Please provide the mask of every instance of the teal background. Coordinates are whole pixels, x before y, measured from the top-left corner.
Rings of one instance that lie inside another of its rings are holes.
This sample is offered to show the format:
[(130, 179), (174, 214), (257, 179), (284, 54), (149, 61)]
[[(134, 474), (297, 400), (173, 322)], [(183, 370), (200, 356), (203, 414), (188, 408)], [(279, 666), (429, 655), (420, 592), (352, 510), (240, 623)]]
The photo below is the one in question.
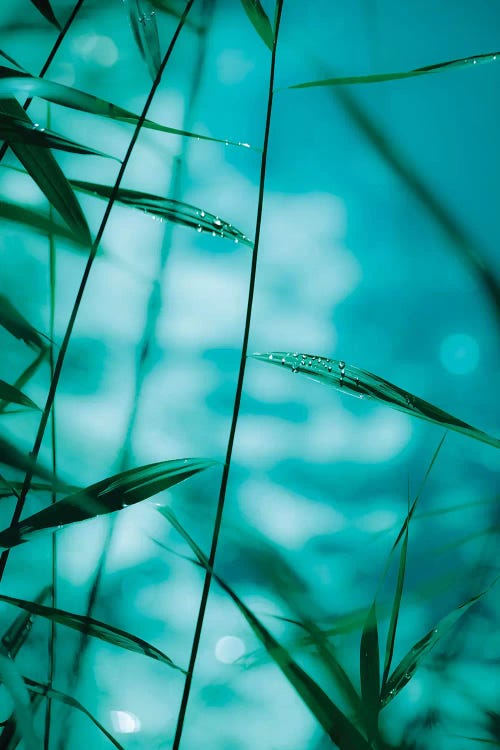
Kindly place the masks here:
[[(262, 231), (249, 351), (301, 351), (342, 359), (383, 377), (485, 431), (498, 436), (498, 319), (479, 282), (463, 264), (440, 227), (353, 123), (330, 88), (277, 92), (273, 110)], [(249, 359), (237, 432), (217, 569), (283, 643), (293, 644), (300, 632), (272, 616), (288, 615), (291, 592), (265, 554), (270, 544), (304, 580), (303, 600), (310, 615), (321, 624), (371, 603), (392, 544), (406, 513), (409, 481), (413, 499), (443, 431), (381, 406), (360, 401)], [(133, 432), (130, 466), (193, 455), (224, 459), (239, 364), (251, 257), (249, 248), (174, 226), (161, 288), (162, 304)], [(114, 207), (72, 337), (57, 397), (59, 474), (72, 483), (87, 485), (115, 472), (134, 399), (135, 364), (166, 225), (125, 207)], [(481, 249), (485, 261), (498, 276), (499, 68), (493, 64), (348, 90)], [(285, 2), (278, 50), (277, 87), (333, 75), (397, 71), (498, 49), (499, 8), (492, 2)], [(494, 577), (499, 462), (492, 447), (450, 433), (426, 485), (418, 520), (412, 523), (406, 585), (396, 645), (395, 663), (444, 615), (488, 585)], [(151, 536), (185, 555), (186, 549), (154, 508), (154, 501), (172, 505), (189, 531), (208, 550), (221, 472), (214, 468), (159, 496), (120, 513), (107, 553), (106, 572), (94, 616), (153, 642), (180, 665), (187, 665), (202, 584), (201, 572), (187, 561), (156, 547)], [(210, 750), (321, 750), (329, 746), (313, 717), (262, 650), (232, 603), (213, 585), (181, 747)], [(461, 748), (454, 734), (488, 737), (486, 712), (495, 710), (498, 606), (494, 591), (465, 616), (382, 715), (388, 740), (399, 748)], [(218, 0), (209, 32), (199, 94), (189, 127), (197, 133), (262, 145), (270, 55), (237, 2)], [(256, 151), (143, 131), (123, 186), (170, 196), (174, 160), (184, 159), (182, 199), (220, 216), (254, 237), (260, 163)], [(93, 640), (75, 695), (128, 748), (170, 748), (183, 684), (183, 675), (148, 659)], [(47, 76), (139, 112), (151, 83), (136, 48), (123, 4), (86, 1)], [(48, 331), (48, 239), (4, 221), (0, 241), (0, 289), (40, 331)], [(83, 613), (109, 521), (101, 518), (58, 532), (58, 607)], [(25, 0), (0, 7), (1, 47), (28, 70), (37, 74), (57, 34)], [(181, 129), (196, 63), (196, 35), (184, 28), (151, 109), (150, 118)], [(51, 105), (52, 129), (116, 156), (124, 156), (132, 128)], [(50, 578), (50, 541), (46, 535), (12, 551), (1, 592), (31, 599)], [(61, 342), (86, 257), (58, 239), (56, 342)], [(53, 746), (59, 741), (57, 727), (64, 727), (63, 748), (110, 747), (85, 717), (72, 712), (69, 727), (56, 706)], [(118, 164), (95, 156), (56, 155), (67, 176), (113, 184)], [(28, 677), (46, 679), (48, 626), (38, 621), (17, 660)], [(0, 377), (12, 382), (33, 355), (3, 329), (0, 333)], [(28, 178), (2, 169), (1, 195), (28, 205), (46, 207), (45, 198)], [(28, 413), (2, 417), (2, 434), (30, 451), (40, 416)], [(78, 636), (58, 627), (56, 687), (64, 692)], [(353, 677), (359, 670), (359, 629), (333, 641)], [(47, 367), (25, 388), (30, 398), (43, 405), (49, 382)], [(84, 195), (80, 201), (95, 233), (105, 204)], [(311, 651), (299, 651), (301, 662), (323, 685), (329, 685)], [(163, 52), (176, 28), (173, 17), (158, 15)], [(46, 121), (47, 105), (38, 99), (29, 110), (34, 120)], [(12, 501), (1, 500), (2, 528), (10, 523)], [(33, 492), (26, 511), (42, 508), (46, 498)], [(6, 628), (15, 612), (2, 604), (0, 621)], [(70, 4), (53, 3), (58, 18), (66, 18)], [(390, 605), (393, 587), (386, 585), (379, 601)], [(10, 713), (7, 695), (2, 696), (2, 720)], [(50, 463), (48, 438), (40, 455)], [(444, 515), (431, 513), (464, 504)]]

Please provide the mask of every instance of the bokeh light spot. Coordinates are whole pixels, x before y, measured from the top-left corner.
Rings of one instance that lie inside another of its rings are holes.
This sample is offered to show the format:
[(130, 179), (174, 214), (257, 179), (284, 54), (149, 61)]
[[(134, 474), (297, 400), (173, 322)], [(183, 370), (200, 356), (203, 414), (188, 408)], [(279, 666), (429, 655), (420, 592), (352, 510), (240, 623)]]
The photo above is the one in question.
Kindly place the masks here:
[(478, 365), (480, 356), (479, 347), (476, 339), (466, 334), (460, 333), (447, 336), (441, 343), (440, 352), (440, 356), (441, 362), (444, 368), (453, 374), (468, 374), (474, 371)]
[(218, 661), (227, 664), (232, 664), (245, 653), (245, 647), (244, 643), (240, 638), (233, 636), (224, 636), (217, 641), (215, 648), (215, 655)]

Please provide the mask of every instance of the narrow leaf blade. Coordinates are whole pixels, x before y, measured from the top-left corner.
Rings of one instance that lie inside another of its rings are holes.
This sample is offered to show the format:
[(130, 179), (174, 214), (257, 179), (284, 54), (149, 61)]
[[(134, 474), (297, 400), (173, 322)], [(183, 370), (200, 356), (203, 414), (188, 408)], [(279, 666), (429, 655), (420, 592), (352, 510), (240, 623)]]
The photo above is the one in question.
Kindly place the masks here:
[(70, 495), (52, 504), (43, 510), (0, 532), (0, 547), (7, 549), (28, 541), (31, 534), (49, 529), (60, 528), (66, 525), (86, 520), (101, 515), (114, 512), (148, 498), (182, 481), (199, 472), (214, 466), (216, 461), (192, 458), (167, 461), (146, 465), (117, 474)]
[[(120, 188), (116, 196), (116, 201), (124, 205), (130, 206), (145, 213), (192, 228), (199, 232), (204, 232), (218, 237), (227, 238), (234, 242), (253, 247), (253, 242), (234, 226), (228, 222), (211, 213), (192, 205), (172, 199), (144, 192)], [(111, 186), (77, 180), (70, 180), (71, 185), (76, 189), (108, 201), (113, 189)]]
[(50, 4), (49, 0), (31, 0), (31, 2), (44, 17), (59, 30), (61, 28), (59, 23), (56, 17)]
[[(45, 195), (49, 202), (58, 212), (78, 238), (87, 245), (91, 245), (91, 235), (85, 217), (73, 191), (53, 155), (49, 150), (19, 142), (10, 144), (13, 152)], [(0, 115), (7, 116), (21, 120), (33, 127), (32, 122), (16, 99), (3, 100), (0, 103)]]
[(10, 604), (33, 614), (89, 635), (129, 651), (142, 654), (159, 661), (175, 669), (182, 671), (171, 659), (158, 649), (140, 638), (124, 631), (92, 618), (72, 613), (56, 608), (46, 606), (42, 604), (0, 594), (0, 601)]
[(421, 67), (405, 72), (396, 72), (357, 76), (334, 77), (315, 81), (310, 81), (286, 87), (290, 89), (309, 88), (314, 87), (347, 85), (370, 84), (411, 78), (429, 74), (448, 71), (453, 69), (476, 66), (480, 64), (490, 63), (500, 60), (500, 52), (492, 52), (453, 60)]
[(150, 77), (154, 81), (159, 71), (161, 64), (161, 56), (158, 30), (155, 12), (147, 0), (124, 0), (124, 3), (127, 8), (133, 35), (140, 53), (147, 66)]
[(34, 327), (28, 322), (8, 299), (5, 295), (0, 294), (0, 325), (10, 332), (13, 336), (23, 341), (33, 348), (45, 349), (45, 345), (41, 337)]
[(443, 618), (419, 641), (409, 651), (391, 675), (381, 693), (381, 706), (386, 706), (401, 690), (410, 680), (422, 661), (435, 646), (442, 637), (446, 635), (453, 626), (467, 611), (471, 607), (487, 593), (496, 581), (489, 588), (479, 594), (472, 597)]
[(278, 352), (250, 354), (255, 359), (286, 368), (294, 373), (302, 373), (316, 381), (329, 385), (342, 392), (362, 399), (367, 398), (383, 403), (407, 414), (433, 423), (500, 449), (500, 440), (477, 429), (435, 406), (387, 381), (382, 378), (362, 369), (349, 365), (342, 361), (315, 355)]
[(27, 396), (18, 389), (2, 380), (0, 380), (0, 399), (12, 403), (14, 403), (34, 409), (39, 410), (39, 407)]
[(274, 42), (274, 33), (270, 21), (261, 4), (260, 0), (241, 0), (241, 3), (249, 19), (257, 32), (268, 48), (272, 51)]
[(380, 687), (379, 643), (376, 607), (374, 602), (369, 611), (363, 630), (360, 643), (360, 678), (364, 717), (369, 740), (373, 740), (378, 734), (378, 722)]

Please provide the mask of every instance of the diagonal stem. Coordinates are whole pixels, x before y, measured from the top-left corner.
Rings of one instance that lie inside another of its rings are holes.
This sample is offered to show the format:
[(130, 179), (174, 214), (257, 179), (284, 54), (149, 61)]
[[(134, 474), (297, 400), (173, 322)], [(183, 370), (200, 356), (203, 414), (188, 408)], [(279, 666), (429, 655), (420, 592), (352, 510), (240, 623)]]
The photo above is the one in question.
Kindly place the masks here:
[(259, 194), (256, 221), (254, 247), (250, 275), (246, 314), (239, 370), (231, 423), (217, 506), (209, 558), (209, 566), (206, 571), (186, 678), (180, 706), (172, 750), (179, 750), (190, 693), (212, 578), (223, 514), (234, 442), (242, 394), (250, 329), (263, 210), (266, 171), (273, 100), (273, 93), (278, 35), (282, 12), (283, 0), (277, 0), (275, 29), (271, 60), (266, 118), (259, 186)]

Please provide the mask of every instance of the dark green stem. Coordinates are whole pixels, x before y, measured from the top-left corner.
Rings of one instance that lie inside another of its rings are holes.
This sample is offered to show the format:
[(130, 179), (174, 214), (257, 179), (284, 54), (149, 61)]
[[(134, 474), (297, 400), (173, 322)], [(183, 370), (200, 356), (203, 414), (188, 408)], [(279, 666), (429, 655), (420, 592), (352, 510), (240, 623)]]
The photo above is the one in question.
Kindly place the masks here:
[(215, 519), (209, 558), (209, 568), (206, 570), (187, 674), (180, 706), (172, 750), (179, 750), (187, 708), (208, 599), (220, 532), (225, 501), (234, 441), (242, 395), (251, 320), (263, 210), (266, 170), (272, 110), (277, 43), (282, 11), (283, 0), (277, 0), (277, 8), (275, 30), (270, 70), (267, 110), (261, 166), (258, 203), (256, 219), (254, 247), (250, 275), (246, 314), (239, 370), (232, 417)]
[[(96, 236), (91, 248), (67, 327), (54, 368), (54, 373), (31, 455), (33, 459), (33, 467), (27, 472), (20, 497), (16, 505), (11, 524), (16, 525), (20, 519), (33, 474), (33, 468), (39, 453), (55, 395), (65, 357), (88, 279), (105, 229), (127, 166), (166, 66), (171, 55), (187, 15), (195, 0), (189, 0), (183, 13), (157, 74), (141, 114), (138, 120), (114, 185)], [(0, 557), (0, 581), (3, 575), (8, 558), (10, 550), (5, 550)]]

